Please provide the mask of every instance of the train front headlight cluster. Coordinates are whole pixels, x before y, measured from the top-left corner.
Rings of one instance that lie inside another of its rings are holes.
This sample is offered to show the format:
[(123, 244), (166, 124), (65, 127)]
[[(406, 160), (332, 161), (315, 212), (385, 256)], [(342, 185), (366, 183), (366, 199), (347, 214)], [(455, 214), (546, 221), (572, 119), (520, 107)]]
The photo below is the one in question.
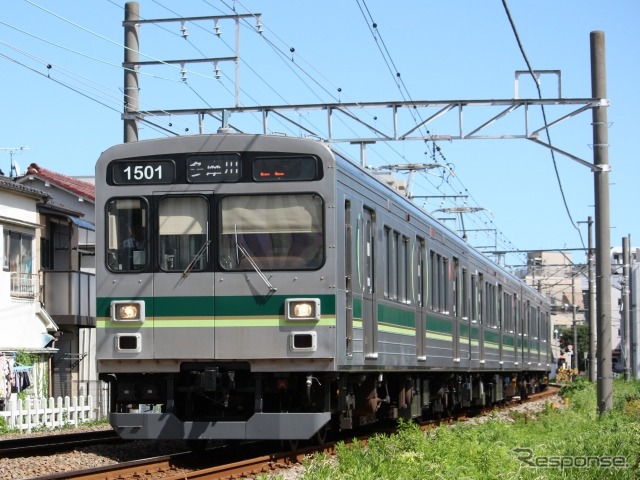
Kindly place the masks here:
[(287, 320), (312, 320), (316, 321), (320, 320), (321, 311), (320, 306), (320, 300), (316, 298), (298, 298), (294, 299), (287, 299), (285, 302), (285, 311)]
[(113, 321), (122, 322), (144, 322), (145, 316), (145, 305), (144, 301), (134, 300), (120, 300), (111, 302), (111, 316)]

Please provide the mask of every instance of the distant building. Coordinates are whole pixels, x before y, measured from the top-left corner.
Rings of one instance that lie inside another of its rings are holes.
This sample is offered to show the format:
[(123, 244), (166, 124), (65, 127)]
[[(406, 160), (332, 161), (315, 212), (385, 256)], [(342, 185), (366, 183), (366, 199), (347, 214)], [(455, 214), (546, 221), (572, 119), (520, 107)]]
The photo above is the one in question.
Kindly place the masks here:
[(634, 372), (635, 378), (640, 378), (640, 365), (637, 360), (638, 344), (638, 333), (637, 298), (635, 294), (637, 291), (637, 280), (633, 281), (640, 263), (640, 250), (636, 248), (629, 248), (631, 282), (627, 285), (624, 278), (624, 263), (623, 250), (621, 246), (613, 246), (611, 250), (611, 277), (612, 281), (611, 298), (611, 316), (612, 330), (611, 334), (612, 342), (614, 371), (619, 372), (624, 371), (624, 358), (626, 354), (624, 350), (623, 340), (624, 336), (624, 314), (622, 297), (625, 288), (629, 288), (630, 298), (630, 330), (629, 334), (632, 341), (630, 346), (632, 351), (629, 358), (629, 366)]
[[(577, 324), (588, 323), (588, 270), (586, 265), (574, 265), (571, 254), (560, 252), (536, 251), (528, 253), (527, 273), (525, 279), (526, 283), (548, 297), (552, 303), (552, 349), (556, 357), (564, 353), (559, 350), (560, 340), (556, 331), (572, 327), (574, 318)], [(624, 267), (622, 246), (613, 246), (611, 250), (611, 337), (613, 365), (616, 372), (622, 371), (624, 351), (622, 342), (624, 333), (622, 295), (624, 286), (623, 267)], [(640, 316), (637, 310), (638, 301), (640, 301), (640, 249), (630, 248), (630, 268), (631, 272), (630, 291), (631, 346), (630, 351), (631, 365), (638, 373), (634, 375), (640, 378), (640, 359), (638, 353), (640, 342)], [(585, 352), (577, 352), (581, 355)]]

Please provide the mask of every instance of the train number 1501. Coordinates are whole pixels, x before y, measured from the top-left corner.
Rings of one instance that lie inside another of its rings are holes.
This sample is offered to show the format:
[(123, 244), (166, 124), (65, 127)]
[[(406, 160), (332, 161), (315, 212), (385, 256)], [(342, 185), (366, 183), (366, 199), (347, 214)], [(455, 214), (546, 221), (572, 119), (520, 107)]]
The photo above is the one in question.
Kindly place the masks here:
[(148, 181), (156, 179), (161, 180), (162, 178), (162, 166), (156, 166), (155, 168), (151, 165), (141, 166), (143, 165), (137, 165), (133, 167), (129, 166), (124, 169), (125, 174), (129, 180), (144, 181)]
[(142, 161), (134, 162), (130, 161), (118, 162), (113, 165), (113, 184), (162, 184), (173, 183), (175, 179), (175, 165), (173, 161), (169, 160), (157, 160), (153, 161)]

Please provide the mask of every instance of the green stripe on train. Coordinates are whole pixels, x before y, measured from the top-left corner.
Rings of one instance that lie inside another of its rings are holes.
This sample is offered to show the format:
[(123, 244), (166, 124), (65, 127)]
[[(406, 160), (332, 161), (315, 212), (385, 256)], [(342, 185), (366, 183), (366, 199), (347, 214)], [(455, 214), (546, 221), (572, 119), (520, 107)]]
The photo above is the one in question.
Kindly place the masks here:
[(426, 323), (426, 331), (433, 332), (439, 334), (444, 334), (449, 336), (453, 336), (453, 322), (449, 319), (444, 319), (436, 317), (431, 316), (427, 316)]
[(288, 298), (319, 298), (321, 303), (321, 311), (322, 315), (336, 316), (335, 296), (331, 295), (274, 295), (267, 297), (241, 296), (200, 296), (178, 297), (174, 296), (158, 297), (97, 297), (96, 312), (97, 317), (110, 317), (110, 303), (115, 300), (141, 300), (145, 302), (145, 311), (147, 316), (156, 318), (161, 317), (200, 317), (208, 315), (233, 318), (242, 317), (274, 317), (284, 315), (284, 301)]
[(186, 317), (168, 317), (150, 318), (146, 321), (142, 323), (134, 322), (114, 322), (108, 317), (102, 317), (97, 319), (97, 328), (123, 328), (127, 329), (150, 328), (173, 328), (177, 327), (184, 328), (236, 328), (259, 327), (334, 327), (336, 324), (336, 317), (323, 316), (319, 321), (290, 321), (280, 317), (267, 318), (259, 317), (249, 318), (245, 317), (239, 318), (218, 318), (214, 319), (210, 317)]
[(416, 323), (416, 315), (415, 311), (408, 311), (408, 310), (384, 304), (378, 304), (378, 322), (393, 326), (403, 328), (415, 329)]

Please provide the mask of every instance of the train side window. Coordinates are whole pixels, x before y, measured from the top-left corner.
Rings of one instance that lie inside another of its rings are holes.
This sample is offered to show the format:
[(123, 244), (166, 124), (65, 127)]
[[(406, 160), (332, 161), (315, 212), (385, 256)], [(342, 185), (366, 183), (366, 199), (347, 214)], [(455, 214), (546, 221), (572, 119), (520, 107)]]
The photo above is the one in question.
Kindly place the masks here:
[(440, 289), (441, 297), (440, 304), (441, 312), (447, 314), (449, 313), (450, 297), (450, 290), (449, 267), (449, 259), (445, 257), (441, 257), (440, 274)]
[(475, 274), (471, 274), (471, 290), (470, 294), (471, 300), (471, 319), (473, 323), (477, 323), (478, 319), (478, 296), (477, 279)]
[(106, 260), (108, 268), (113, 271), (134, 271), (141, 270), (147, 267), (149, 260), (149, 249), (148, 206), (144, 198), (118, 198), (107, 202), (106, 229), (106, 243), (107, 247)]
[(158, 206), (158, 261), (162, 270), (167, 271), (184, 271), (191, 265), (190, 269), (194, 271), (202, 271), (207, 267), (209, 258), (208, 251), (201, 251), (208, 238), (208, 201), (203, 197), (168, 196), (161, 199)]
[(396, 246), (393, 238), (394, 233), (392, 229), (384, 225), (384, 239), (383, 237), (386, 261), (384, 263), (384, 287), (383, 285), (385, 299), (396, 299), (395, 288), (395, 281), (396, 277), (395, 272), (396, 262), (395, 264)]
[(439, 311), (440, 306), (439, 301), (440, 301), (439, 288), (440, 275), (439, 274), (439, 266), (440, 256), (430, 249), (429, 263), (430, 275), (430, 306), (431, 310), (435, 311)]
[(503, 325), (503, 329), (508, 333), (513, 333), (513, 299), (512, 295), (506, 292), (503, 292), (503, 316), (504, 320)]
[(505, 318), (504, 313), (504, 303), (503, 298), (504, 294), (503, 290), (503, 286), (499, 284), (497, 288), (497, 292), (496, 299), (497, 306), (496, 323), (495, 328), (502, 329), (504, 328), (504, 324)]
[(516, 293), (514, 300), (514, 328), (516, 334), (521, 335), (522, 331), (521, 308), (521, 299)]
[(468, 285), (469, 279), (468, 270), (464, 267), (462, 268), (461, 289), (460, 295), (461, 299), (461, 320), (469, 320), (469, 296)]
[(412, 299), (410, 296), (409, 286), (411, 282), (411, 275), (410, 252), (411, 245), (409, 237), (402, 235), (399, 245), (398, 270), (399, 271), (398, 278), (399, 300), (404, 303), (411, 303)]
[(537, 340), (539, 335), (539, 309), (533, 306), (532, 305), (531, 309), (530, 336), (535, 340)]

